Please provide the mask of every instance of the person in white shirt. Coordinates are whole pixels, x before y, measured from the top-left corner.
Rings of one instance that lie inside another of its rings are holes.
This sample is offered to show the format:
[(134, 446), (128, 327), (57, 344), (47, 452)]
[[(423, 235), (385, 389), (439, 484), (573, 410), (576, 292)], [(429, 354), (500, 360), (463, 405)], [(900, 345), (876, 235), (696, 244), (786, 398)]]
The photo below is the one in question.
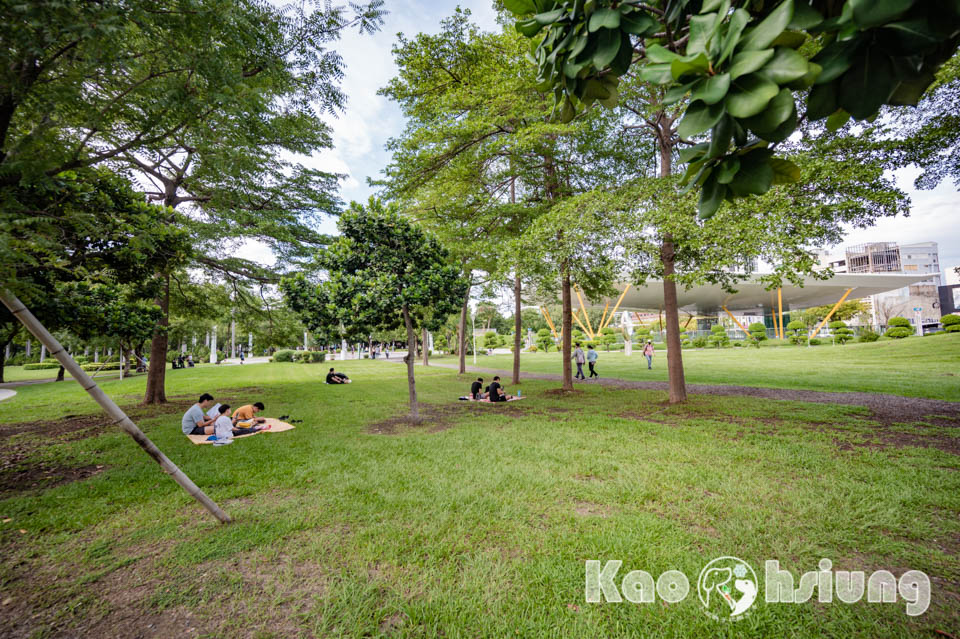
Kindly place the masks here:
[(239, 428), (235, 427), (229, 412), (230, 406), (226, 404), (217, 404), (218, 417), (214, 423), (214, 433), (216, 437), (216, 443), (230, 443), (234, 436), (250, 434), (263, 430), (270, 429), (270, 425), (247, 428)]

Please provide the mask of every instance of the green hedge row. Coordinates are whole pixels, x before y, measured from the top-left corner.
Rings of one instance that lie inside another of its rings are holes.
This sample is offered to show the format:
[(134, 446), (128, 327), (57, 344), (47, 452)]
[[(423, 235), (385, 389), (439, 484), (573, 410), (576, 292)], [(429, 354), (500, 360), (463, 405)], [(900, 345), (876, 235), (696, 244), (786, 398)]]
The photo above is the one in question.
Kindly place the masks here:
[(60, 365), (58, 361), (54, 360), (55, 361), (46, 361), (38, 363), (32, 363), (24, 365), (24, 370), (38, 370), (55, 369), (59, 369)]

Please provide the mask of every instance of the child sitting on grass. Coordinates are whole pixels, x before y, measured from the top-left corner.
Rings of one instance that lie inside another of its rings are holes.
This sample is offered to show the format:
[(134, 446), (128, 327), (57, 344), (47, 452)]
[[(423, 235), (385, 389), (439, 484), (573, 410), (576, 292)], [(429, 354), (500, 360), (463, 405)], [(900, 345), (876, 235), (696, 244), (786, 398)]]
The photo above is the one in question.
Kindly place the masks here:
[(224, 445), (232, 443), (233, 437), (236, 436), (250, 434), (265, 430), (270, 429), (270, 425), (248, 428), (239, 428), (235, 427), (229, 413), (230, 406), (226, 404), (220, 404), (217, 409), (219, 414), (214, 424), (215, 428), (214, 433), (216, 438), (215, 445)]

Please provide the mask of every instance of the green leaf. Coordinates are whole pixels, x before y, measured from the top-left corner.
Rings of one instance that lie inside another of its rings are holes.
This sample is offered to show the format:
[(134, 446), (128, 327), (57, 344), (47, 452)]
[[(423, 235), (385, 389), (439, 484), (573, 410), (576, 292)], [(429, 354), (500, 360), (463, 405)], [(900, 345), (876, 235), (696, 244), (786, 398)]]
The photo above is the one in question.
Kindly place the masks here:
[(704, 1), (700, 10), (701, 14), (709, 13), (717, 11), (724, 2), (724, 0), (704, 0)]
[(648, 64), (641, 67), (639, 71), (640, 78), (653, 84), (672, 84), (674, 80), (670, 68), (670, 64)]
[(729, 185), (734, 195), (741, 197), (752, 194), (761, 195), (769, 190), (773, 183), (774, 171), (768, 161), (773, 155), (768, 149), (760, 149), (740, 156), (740, 168)]
[(708, 149), (710, 143), (701, 143), (680, 150), (678, 154), (680, 161), (685, 164), (690, 162), (699, 157), (703, 156)]
[(811, 88), (814, 84), (822, 71), (822, 67), (819, 65), (808, 61), (808, 73), (796, 80), (787, 84), (786, 86), (795, 90), (806, 90)]
[(800, 31), (805, 31), (819, 25), (824, 19), (822, 15), (805, 1), (803, 0), (795, 4), (793, 19), (788, 23), (788, 28)]
[(695, 87), (703, 86), (701, 85), (705, 82), (702, 78), (682, 85), (676, 85), (670, 88), (665, 94), (663, 102), (667, 105), (672, 105), (681, 100)]
[(791, 161), (779, 158), (772, 158), (767, 161), (772, 169), (774, 174), (773, 181), (774, 185), (795, 183), (800, 181), (802, 175), (801, 170), (798, 166)]
[(639, 12), (636, 12), (620, 16), (620, 29), (627, 33), (637, 35), (649, 35), (657, 30), (659, 25), (655, 20), (645, 13)]
[(708, 105), (700, 101), (695, 101), (689, 107), (678, 128), (678, 133), (682, 139), (689, 139), (710, 129), (718, 122), (723, 115), (724, 109), (722, 104)]
[(839, 109), (827, 118), (826, 126), (829, 131), (833, 132), (838, 130), (848, 122), (851, 116), (850, 114), (842, 109)]
[(739, 77), (756, 71), (772, 60), (775, 54), (775, 49), (767, 49), (758, 51), (747, 51), (736, 54), (732, 59), (731, 66), (729, 71), (731, 78), (735, 80)]
[(621, 43), (617, 54), (610, 66), (612, 73), (617, 76), (624, 75), (629, 69), (633, 60), (634, 50), (629, 35), (621, 31), (620, 33)]
[(686, 51), (688, 55), (694, 54), (705, 53), (707, 49), (707, 45), (708, 41), (714, 32), (717, 19), (715, 12), (710, 14), (694, 16), (689, 19), (689, 39), (687, 45)]
[(935, 79), (935, 74), (928, 72), (918, 74), (908, 79), (900, 78), (901, 82), (894, 91), (888, 100), (888, 104), (900, 106), (913, 106), (917, 104), (927, 89)]
[(560, 17), (564, 15), (564, 9), (559, 9), (551, 11), (537, 14), (532, 18), (540, 24), (545, 26), (552, 24), (557, 21)]
[(646, 56), (649, 61), (656, 64), (671, 63), (675, 60), (682, 57), (658, 44), (654, 44), (646, 47)]
[(699, 203), (699, 218), (704, 220), (712, 217), (722, 204), (728, 188), (726, 185), (720, 183), (715, 174), (710, 176), (704, 183), (701, 191), (701, 195)]
[(539, 33), (542, 30), (543, 26), (534, 19), (529, 19), (516, 22), (515, 28), (518, 32), (527, 37), (532, 37)]
[(811, 61), (820, 65), (823, 69), (817, 79), (815, 84), (823, 84), (831, 82), (839, 77), (851, 67), (863, 42), (858, 39), (842, 42), (835, 41), (825, 47)]
[(618, 106), (619, 100), (619, 94), (616, 86), (606, 85), (606, 87), (609, 93), (608, 97), (599, 99), (600, 104), (609, 109), (612, 109)]
[(779, 126), (788, 120), (795, 111), (795, 104), (792, 92), (785, 87), (772, 99), (767, 107), (759, 114), (751, 118), (744, 120), (744, 124), (750, 129), (763, 137), (763, 133), (775, 131)]
[(517, 15), (522, 15), (532, 13), (536, 10), (534, 4), (531, 0), (504, 0), (503, 4), (506, 9)]
[(733, 118), (725, 114), (713, 128), (711, 132), (710, 144), (707, 154), (708, 158), (716, 158), (726, 154), (731, 141), (733, 130)]
[(601, 8), (595, 10), (590, 17), (588, 30), (593, 33), (602, 28), (613, 29), (618, 29), (620, 25), (621, 15), (617, 10), (606, 8)]
[(750, 22), (750, 15), (745, 9), (739, 8), (733, 12), (728, 23), (726, 34), (724, 37), (721, 51), (717, 60), (717, 64), (724, 62), (733, 52), (745, 27)]
[(798, 49), (806, 42), (808, 37), (805, 33), (797, 31), (784, 31), (781, 35), (777, 37), (772, 44), (773, 47), (786, 47), (790, 49)]
[(848, 0), (852, 8), (854, 22), (862, 29), (882, 26), (895, 20), (904, 14), (915, 4), (916, 0)]
[(716, 170), (717, 181), (722, 184), (729, 184), (737, 173), (740, 167), (740, 158), (734, 154), (723, 159), (719, 164)]
[(859, 58), (845, 75), (840, 85), (838, 104), (855, 118), (859, 120), (867, 119), (877, 112), (887, 101), (899, 83), (894, 75), (892, 62), (883, 50), (873, 47), (866, 50), (864, 55)]
[(884, 26), (892, 35), (902, 51), (907, 52), (924, 51), (937, 46), (941, 40), (941, 36), (932, 29), (933, 25), (925, 17), (913, 20), (891, 23)]
[(620, 32), (613, 30), (604, 28), (593, 35), (597, 40), (597, 48), (593, 58), (593, 64), (596, 69), (601, 70), (606, 68), (613, 60), (616, 57), (621, 45)]
[(809, 63), (802, 55), (791, 49), (779, 47), (771, 60), (759, 72), (777, 85), (783, 85), (804, 77), (809, 71)]
[(833, 83), (831, 84), (817, 84), (812, 88), (808, 97), (806, 115), (810, 121), (816, 121), (827, 117), (836, 111), (838, 107), (837, 98), (837, 94), (839, 83)]
[(767, 49), (784, 30), (792, 20), (794, 9), (794, 0), (785, 0), (772, 11), (756, 26), (750, 29), (740, 40), (737, 49), (741, 51)]
[(715, 104), (725, 97), (729, 89), (731, 81), (729, 74), (726, 73), (709, 77), (694, 91), (690, 100), (700, 100), (707, 104)]
[(750, 74), (734, 80), (733, 85), (726, 98), (725, 105), (728, 112), (736, 118), (748, 118), (758, 114), (765, 109), (773, 97), (779, 93), (779, 86), (758, 74)]
[(690, 74), (701, 75), (707, 72), (709, 68), (709, 61), (702, 52), (694, 56), (688, 56), (675, 60), (671, 64), (671, 71), (674, 78), (678, 80), (684, 76)]

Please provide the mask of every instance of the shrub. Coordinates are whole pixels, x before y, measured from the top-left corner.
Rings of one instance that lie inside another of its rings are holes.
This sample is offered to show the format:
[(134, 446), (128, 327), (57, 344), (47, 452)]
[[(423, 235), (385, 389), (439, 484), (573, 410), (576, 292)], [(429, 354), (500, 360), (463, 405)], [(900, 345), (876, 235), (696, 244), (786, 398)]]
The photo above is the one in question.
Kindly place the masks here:
[(273, 359), (277, 362), (291, 362), (295, 360), (293, 358), (296, 351), (290, 350), (278, 350), (274, 355)]
[(954, 332), (960, 329), (954, 329), (952, 331), (950, 327), (955, 327), (960, 326), (960, 315), (952, 314), (948, 314), (941, 317), (941, 323), (944, 328), (949, 332)]
[(699, 336), (692, 340), (692, 345), (696, 348), (703, 348), (707, 346), (708, 341), (705, 336)]
[(538, 347), (534, 344), (528, 348), (528, 352), (538, 352)]
[(805, 344), (807, 340), (807, 337), (805, 333), (806, 329), (806, 325), (801, 320), (793, 320), (787, 324), (786, 329), (788, 332), (788, 336), (791, 343), (797, 345)]
[(845, 322), (839, 320), (828, 323), (833, 335), (834, 339), (842, 345), (848, 341), (853, 340), (853, 331), (846, 326)]
[(25, 356), (21, 353), (19, 353), (5, 360), (5, 366), (22, 366), (25, 362)]
[(766, 330), (766, 326), (761, 322), (756, 322), (748, 325), (748, 330), (756, 346), (759, 347), (759, 343), (767, 339)]
[(29, 363), (24, 366), (24, 370), (38, 370), (55, 369), (59, 369), (60, 365), (58, 361), (46, 361), (42, 362), (34, 363)]
[(324, 362), (326, 357), (326, 353), (319, 351), (313, 351), (310, 355), (310, 361), (314, 363), (320, 363)]
[(900, 339), (904, 338), (909, 337), (913, 334), (913, 329), (901, 326), (895, 326), (888, 328), (884, 335), (894, 339)]
[(744, 342), (738, 340), (736, 341), (731, 342), (731, 346), (734, 347), (742, 347), (744, 346)]
[(820, 339), (818, 338), (813, 338), (809, 340), (809, 344), (812, 346), (816, 346), (821, 344), (822, 343)]
[(86, 356), (81, 355), (74, 357), (74, 359), (77, 363), (82, 365), (83, 364), (89, 363), (91, 361), (89, 356)]
[(879, 334), (869, 329), (864, 329), (859, 336), (858, 341), (862, 343), (868, 343), (875, 342), (880, 338)]
[(551, 330), (544, 328), (537, 331), (536, 344), (539, 350), (543, 350), (544, 352), (548, 352), (551, 345), (553, 345), (553, 340)]
[(911, 325), (908, 319), (901, 317), (893, 317), (888, 320), (888, 327), (899, 327), (910, 328)]
[(711, 329), (711, 335), (709, 338), (709, 342), (719, 348), (723, 347), (729, 344), (729, 337), (727, 334), (726, 330), (722, 325), (716, 324)]
[(953, 324), (951, 325), (946, 327), (945, 330), (947, 332), (960, 332), (960, 324)]
[(107, 371), (116, 370), (120, 370), (121, 366), (120, 361), (104, 363), (90, 363), (81, 365), (82, 370), (89, 372), (94, 372), (100, 370)]

